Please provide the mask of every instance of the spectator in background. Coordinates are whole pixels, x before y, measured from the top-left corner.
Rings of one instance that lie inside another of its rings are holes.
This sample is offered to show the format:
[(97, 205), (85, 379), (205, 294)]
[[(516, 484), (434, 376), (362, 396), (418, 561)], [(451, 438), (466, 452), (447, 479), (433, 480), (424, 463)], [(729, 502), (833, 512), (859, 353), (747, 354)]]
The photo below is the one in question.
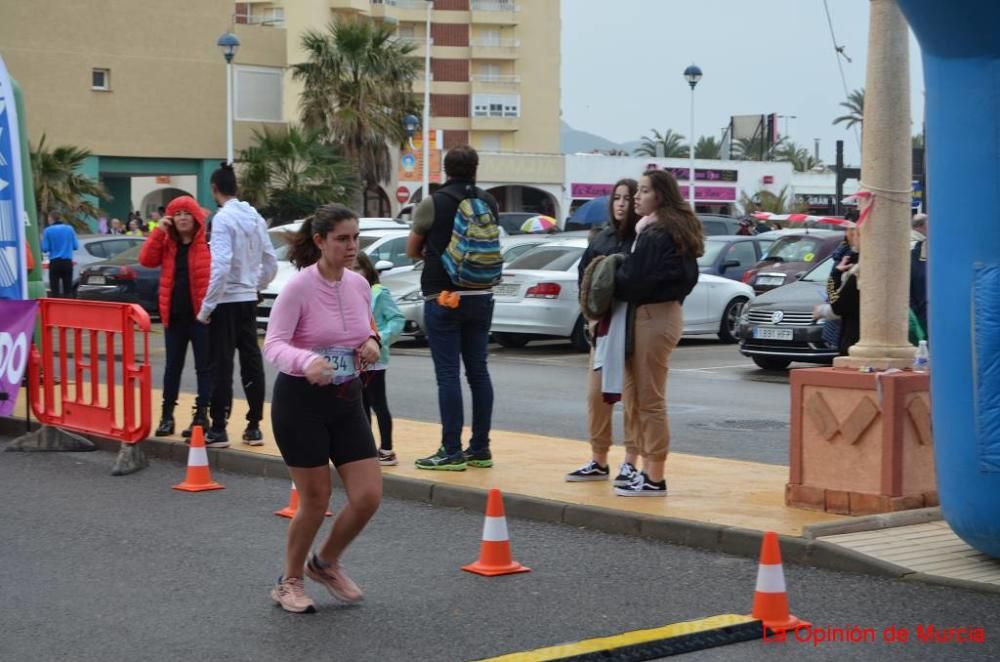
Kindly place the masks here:
[[(154, 230), (158, 226), (161, 218), (164, 215), (160, 212), (155, 211), (151, 213), (150, 217), (144, 225), (144, 232), (148, 234)], [(159, 208), (163, 210), (163, 207)]]
[(125, 235), (125, 227), (121, 220), (117, 218), (112, 218), (110, 223), (109, 230), (109, 234), (114, 235)]
[[(927, 275), (928, 241), (927, 235), (928, 219), (923, 213), (916, 216), (922, 216), (919, 234), (924, 236), (912, 245), (910, 258), (910, 307), (920, 324), (924, 334), (929, 340), (928, 317), (927, 319), (928, 306)], [(914, 228), (911, 232), (911, 236), (917, 233), (916, 217), (914, 217)]]
[(134, 218), (129, 222), (128, 231), (124, 234), (132, 236), (144, 236), (143, 227), (139, 219)]
[(911, 225), (910, 246), (911, 250), (915, 247), (917, 243), (926, 241), (927, 225), (928, 218), (926, 214), (919, 213), (914, 215), (911, 221)]
[(265, 395), (265, 377), (261, 353), (257, 340), (256, 310), (260, 290), (264, 289), (277, 273), (276, 254), (267, 233), (266, 223), (254, 207), (238, 199), (236, 174), (231, 164), (224, 163), (212, 173), (210, 180), (212, 194), (219, 208), (212, 221), (211, 248), (211, 276), (207, 292), (197, 316), (199, 321), (211, 326), (211, 348), (214, 382), (211, 401), (212, 426), (206, 435), (206, 447), (229, 447), (226, 428), (232, 405), (234, 353), (239, 352), (242, 385), (248, 402), (247, 425), (242, 438), (250, 446), (263, 446), (263, 439), (259, 424), (262, 418)]
[(159, 285), (159, 310), (164, 330), (166, 357), (163, 380), (163, 398), (161, 420), (154, 436), (170, 436), (175, 432), (174, 412), (188, 345), (192, 347), (197, 378), (197, 394), (192, 422), (182, 435), (190, 438), (192, 426), (208, 427), (207, 412), (211, 395), (211, 362), (208, 327), (195, 319), (208, 286), (211, 259), (205, 233), (206, 213), (191, 196), (180, 196), (170, 203), (169, 212), (149, 235), (139, 254), (139, 263), (148, 268), (162, 267)]
[(358, 251), (353, 270), (365, 277), (371, 288), (371, 304), (372, 314), (381, 342), (381, 347), (378, 361), (367, 367), (363, 392), (363, 404), (370, 424), (372, 411), (374, 409), (380, 435), (380, 443), (378, 451), (378, 463), (383, 466), (395, 466), (399, 462), (393, 449), (392, 432), (392, 417), (387, 403), (386, 374), (390, 356), (390, 346), (399, 339), (405, 324), (405, 318), (395, 303), (389, 290), (380, 284), (378, 274), (369, 257), (365, 253)]
[(79, 248), (79, 243), (74, 229), (63, 220), (59, 212), (53, 211), (48, 214), (48, 225), (43, 232), (41, 242), (41, 251), (49, 256), (49, 275), (51, 296), (55, 297), (70, 298), (74, 296), (73, 287), (73, 252)]
[(109, 229), (108, 220), (105, 214), (101, 213), (97, 220), (97, 232), (100, 234), (109, 234)]

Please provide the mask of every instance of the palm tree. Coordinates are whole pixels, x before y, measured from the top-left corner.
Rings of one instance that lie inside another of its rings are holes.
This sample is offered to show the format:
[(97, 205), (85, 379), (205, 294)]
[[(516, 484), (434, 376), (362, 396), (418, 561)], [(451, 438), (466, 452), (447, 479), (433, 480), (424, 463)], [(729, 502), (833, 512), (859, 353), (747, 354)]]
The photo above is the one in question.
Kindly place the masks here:
[(785, 142), (784, 138), (779, 139), (776, 143), (772, 144), (768, 143), (765, 137), (759, 135), (752, 138), (741, 138), (734, 142), (732, 146), (733, 158), (737, 160), (760, 161), (771, 161), (775, 160), (775, 156), (782, 148)]
[(48, 211), (59, 211), (65, 215), (68, 221), (80, 230), (89, 230), (80, 216), (96, 217), (100, 212), (85, 196), (109, 201), (111, 197), (100, 182), (81, 173), (84, 163), (92, 155), (89, 150), (69, 145), (60, 145), (50, 150), (46, 144), (46, 137), (43, 133), (37, 146), (29, 149), (38, 215), (41, 220)]
[(685, 137), (668, 129), (663, 135), (657, 129), (651, 129), (653, 137), (642, 136), (643, 145), (634, 150), (633, 154), (639, 156), (674, 158), (682, 158), (688, 156), (688, 148), (684, 143)]
[(802, 147), (791, 141), (781, 143), (774, 153), (774, 160), (791, 162), (793, 166), (794, 170), (801, 172), (809, 171), (823, 163), (817, 159), (804, 147)]
[(334, 20), (321, 32), (312, 29), (302, 34), (301, 45), (307, 56), (307, 61), (291, 66), (293, 79), (303, 82), (304, 88), (300, 98), (300, 119), (306, 128), (318, 130), (326, 141), (339, 145), (356, 166), (365, 190), (389, 179), (391, 174), (390, 144), (402, 144), (405, 138), (403, 119), (409, 113), (420, 115), (420, 105), (412, 94), (412, 84), (419, 70), (419, 63), (408, 55), (415, 50), (415, 44), (396, 41), (393, 28), (379, 22), (359, 20)]
[(319, 130), (307, 130), (290, 124), (287, 130), (272, 130), (265, 128), (263, 132), (253, 131), (254, 145), (241, 151), (239, 160), (242, 166), (241, 186), (244, 196), (270, 220), (272, 225), (279, 225), (309, 215), (320, 205), (331, 202), (348, 203), (351, 195), (357, 191), (357, 182), (352, 166), (336, 147), (322, 141)]
[(748, 196), (745, 191), (741, 193), (739, 204), (742, 210), (742, 215), (746, 216), (759, 211), (768, 212), (776, 214), (784, 214), (787, 210), (787, 185), (776, 194), (766, 190), (760, 190), (752, 196)]
[(698, 139), (695, 145), (695, 158), (702, 159), (719, 159), (721, 151), (721, 143), (715, 137), (703, 136)]
[(834, 125), (842, 123), (846, 124), (845, 128), (850, 129), (856, 125), (863, 128), (864, 110), (864, 103), (865, 91), (863, 87), (855, 90), (848, 95), (847, 101), (839, 103), (849, 111), (848, 114), (840, 116), (833, 120)]

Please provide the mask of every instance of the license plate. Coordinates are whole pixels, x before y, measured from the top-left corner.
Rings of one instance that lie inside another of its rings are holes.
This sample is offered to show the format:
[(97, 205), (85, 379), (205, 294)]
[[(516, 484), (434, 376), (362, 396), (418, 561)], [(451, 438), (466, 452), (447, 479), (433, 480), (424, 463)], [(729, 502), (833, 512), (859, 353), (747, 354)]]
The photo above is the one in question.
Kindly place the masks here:
[(758, 339), (788, 341), (793, 340), (793, 329), (786, 329), (770, 327), (757, 327), (753, 329), (753, 338)]
[(520, 289), (520, 285), (516, 283), (502, 283), (495, 286), (493, 291), (495, 296), (516, 296)]
[(89, 276), (87, 280), (88, 284), (99, 285), (106, 285), (106, 280), (105, 276)]
[(756, 285), (769, 286), (776, 286), (784, 284), (785, 276), (759, 276), (756, 280)]

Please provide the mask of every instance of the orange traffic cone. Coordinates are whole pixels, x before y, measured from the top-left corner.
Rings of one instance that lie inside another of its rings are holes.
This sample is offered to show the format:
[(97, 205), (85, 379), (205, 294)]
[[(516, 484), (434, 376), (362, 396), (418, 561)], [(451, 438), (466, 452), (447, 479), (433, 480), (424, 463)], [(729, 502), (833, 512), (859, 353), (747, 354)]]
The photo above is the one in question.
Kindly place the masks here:
[[(293, 518), (298, 509), (299, 499), (296, 486), (293, 480), (291, 484), (289, 503), (286, 507), (274, 512), (275, 515), (287, 518)], [(332, 512), (328, 511), (324, 514), (328, 517), (332, 516)]]
[(191, 492), (225, 489), (222, 485), (212, 480), (204, 440), (202, 426), (193, 426), (188, 461), (186, 477), (184, 482), (174, 486), (174, 489)]
[(511, 553), (502, 496), (498, 489), (489, 490), (479, 561), (461, 567), (466, 571), (486, 576), (494, 576), (526, 572), (530, 569), (513, 560)]
[(775, 632), (782, 632), (811, 627), (811, 623), (802, 620), (789, 613), (789, 608), (778, 537), (774, 531), (765, 532), (762, 543), (760, 559), (752, 612), (752, 617), (761, 620), (766, 628)]

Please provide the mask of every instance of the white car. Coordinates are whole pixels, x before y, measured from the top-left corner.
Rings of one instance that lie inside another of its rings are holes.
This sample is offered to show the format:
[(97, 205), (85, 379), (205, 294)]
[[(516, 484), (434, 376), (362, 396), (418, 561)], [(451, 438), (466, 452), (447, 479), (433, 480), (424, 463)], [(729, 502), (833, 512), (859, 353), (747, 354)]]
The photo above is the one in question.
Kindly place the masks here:
[[(406, 229), (375, 229), (361, 231), (359, 241), (360, 249), (367, 254), (380, 272), (400, 267), (411, 266), (415, 261), (406, 254), (406, 244), (409, 233)], [(283, 287), (297, 271), (288, 259), (288, 246), (281, 237), (272, 234), (272, 242), (276, 242), (276, 251), (278, 259), (278, 268), (276, 276), (261, 294), (261, 301), (257, 308), (257, 325), (260, 330), (266, 328), (271, 308), (275, 299)], [(277, 229), (272, 227), (269, 233)]]
[[(381, 274), (381, 282), (390, 292), (394, 300), (406, 319), (402, 336), (420, 339), (424, 337), (423, 318), (424, 299), (420, 289), (420, 281), (423, 265), (422, 261), (408, 268), (404, 267), (396, 268)], [(505, 263), (510, 261), (529, 249), (552, 240), (552, 235), (535, 235), (527, 234), (500, 238), (502, 252)]]
[[(549, 338), (567, 338), (581, 352), (589, 349), (585, 325), (578, 303), (578, 264), (588, 242), (584, 238), (555, 239), (526, 252), (505, 266), (503, 282), (494, 289), (495, 306), (491, 329), (494, 339), (505, 347), (519, 347), (534, 339)], [(684, 335), (716, 334), (723, 342), (735, 342), (738, 338), (740, 318), (744, 305), (754, 298), (753, 288), (745, 284), (709, 274), (700, 274), (697, 285), (684, 302)]]

